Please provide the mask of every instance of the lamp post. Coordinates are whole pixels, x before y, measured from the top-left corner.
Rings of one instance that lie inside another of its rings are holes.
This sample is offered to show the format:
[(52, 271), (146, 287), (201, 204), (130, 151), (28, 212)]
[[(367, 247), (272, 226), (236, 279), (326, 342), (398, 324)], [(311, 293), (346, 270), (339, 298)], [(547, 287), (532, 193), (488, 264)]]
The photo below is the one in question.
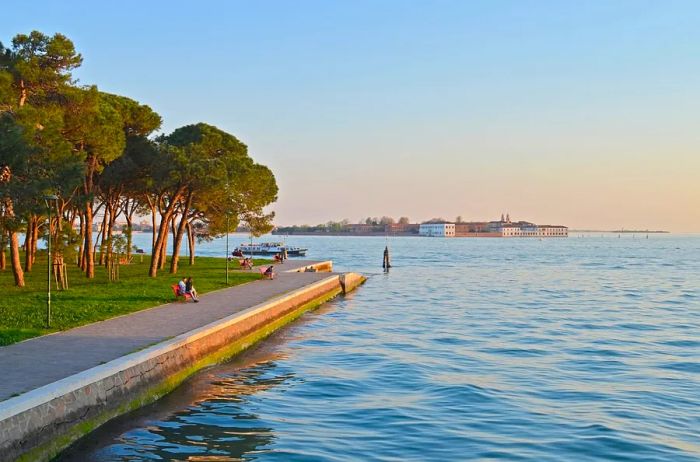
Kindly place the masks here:
[[(229, 226), (229, 212), (227, 207), (226, 216), (226, 284), (228, 287), (229, 281)], [(227, 194), (228, 192), (228, 181), (227, 183)]]
[(49, 328), (51, 323), (51, 279), (52, 267), (51, 244), (51, 209), (52, 209), (50, 201), (57, 201), (58, 197), (55, 195), (45, 195), (44, 198), (48, 212), (47, 248), (48, 252), (47, 265), (47, 300), (46, 323), (46, 327)]

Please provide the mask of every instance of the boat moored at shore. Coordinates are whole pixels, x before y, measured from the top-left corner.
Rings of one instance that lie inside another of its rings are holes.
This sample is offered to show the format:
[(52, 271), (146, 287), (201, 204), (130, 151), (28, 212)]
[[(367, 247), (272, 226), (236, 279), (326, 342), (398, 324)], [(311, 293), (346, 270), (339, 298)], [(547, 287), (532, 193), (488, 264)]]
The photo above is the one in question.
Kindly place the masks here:
[(234, 255), (238, 254), (243, 255), (274, 255), (282, 253), (286, 250), (286, 255), (290, 257), (297, 256), (304, 256), (308, 250), (307, 248), (288, 246), (281, 242), (265, 242), (261, 243), (240, 244), (234, 251)]

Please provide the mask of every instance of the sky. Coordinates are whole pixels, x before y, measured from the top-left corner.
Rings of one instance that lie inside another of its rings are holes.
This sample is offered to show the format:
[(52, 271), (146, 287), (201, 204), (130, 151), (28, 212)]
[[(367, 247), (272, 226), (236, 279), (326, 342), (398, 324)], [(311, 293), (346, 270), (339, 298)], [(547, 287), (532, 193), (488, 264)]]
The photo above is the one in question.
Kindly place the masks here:
[(233, 134), (249, 146), (251, 157), (273, 169), (281, 191), (273, 207), (278, 225), (313, 224), (346, 218), (353, 222), (368, 216), (408, 216), (413, 222), (438, 217), (488, 221), (510, 212), (511, 218), (583, 229), (660, 229), (678, 232), (700, 232), (700, 3), (696, 1), (592, 0), (584, 2), (507, 0), (464, 1), (361, 0), (345, 1), (145, 1), (93, 2), (37, 0), (5, 3), (0, 14), (0, 40), (7, 45), (15, 34), (33, 31), (65, 33), (85, 59), (75, 74), (83, 84), (97, 84), (101, 90), (128, 96), (149, 105), (163, 116), (165, 133), (188, 123), (207, 122)]

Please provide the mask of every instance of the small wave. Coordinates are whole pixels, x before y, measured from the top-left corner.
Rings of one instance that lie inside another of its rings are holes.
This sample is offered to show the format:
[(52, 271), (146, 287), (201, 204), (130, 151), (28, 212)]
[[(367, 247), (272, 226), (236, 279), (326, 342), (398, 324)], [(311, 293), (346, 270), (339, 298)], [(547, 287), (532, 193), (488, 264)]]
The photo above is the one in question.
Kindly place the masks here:
[(664, 364), (659, 366), (660, 368), (684, 372), (688, 372), (696, 374), (700, 374), (700, 362), (673, 362), (675, 363)]
[(700, 347), (700, 340), (668, 340), (670, 341), (659, 342), (660, 344), (665, 345), (677, 347), (687, 348)]
[(480, 351), (486, 353), (500, 355), (520, 357), (530, 357), (541, 356), (546, 355), (551, 353), (547, 350), (539, 349), (511, 348), (488, 348), (479, 350)]

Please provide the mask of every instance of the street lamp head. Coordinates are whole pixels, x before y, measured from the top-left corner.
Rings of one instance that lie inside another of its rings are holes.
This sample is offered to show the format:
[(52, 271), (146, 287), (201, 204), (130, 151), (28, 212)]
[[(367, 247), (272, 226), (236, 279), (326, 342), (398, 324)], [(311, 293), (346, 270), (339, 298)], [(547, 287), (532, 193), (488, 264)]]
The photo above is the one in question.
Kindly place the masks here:
[(58, 196), (54, 194), (49, 194), (51, 195), (44, 195), (43, 198), (45, 202), (45, 204), (47, 208), (50, 212), (51, 207), (50, 203), (52, 202), (50, 201), (56, 201), (58, 200)]

